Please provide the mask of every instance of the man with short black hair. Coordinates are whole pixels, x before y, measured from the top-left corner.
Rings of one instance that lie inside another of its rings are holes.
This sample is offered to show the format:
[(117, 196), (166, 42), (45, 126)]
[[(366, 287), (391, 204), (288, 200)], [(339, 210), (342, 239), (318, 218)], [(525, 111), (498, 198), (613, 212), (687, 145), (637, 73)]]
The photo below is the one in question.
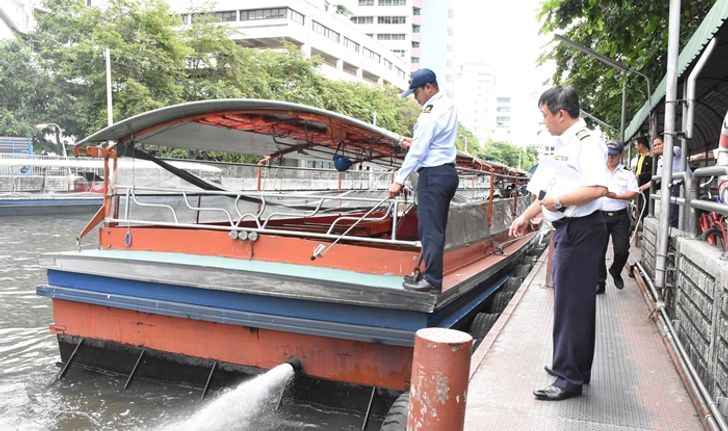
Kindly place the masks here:
[(583, 385), (589, 383), (594, 354), (596, 298), (595, 290), (601, 247), (606, 238), (606, 227), (600, 208), (600, 198), (607, 193), (606, 163), (607, 149), (603, 142), (593, 136), (579, 116), (580, 110), (578, 95), (570, 88), (555, 87), (542, 94), (538, 102), (547, 130), (560, 141), (552, 158), (543, 156), (527, 190), (539, 197), (511, 224), (509, 235), (521, 237), (527, 230), (530, 220), (540, 214), (555, 227), (553, 264), (554, 298), (553, 349), (552, 365), (544, 367), (546, 372), (555, 377), (555, 381), (547, 387), (533, 391), (538, 400), (557, 401), (581, 395)]
[(601, 294), (605, 292), (607, 273), (605, 260), (611, 235), (614, 257), (613, 262), (609, 269), (609, 273), (612, 277), (616, 288), (622, 290), (625, 284), (620, 274), (629, 256), (629, 237), (630, 219), (627, 209), (630, 201), (638, 195), (638, 187), (636, 177), (620, 163), (624, 147), (620, 141), (607, 144), (608, 150), (607, 172), (608, 178), (608, 194), (602, 199), (601, 210), (604, 216), (607, 229), (607, 236), (602, 249), (602, 256), (600, 261), (596, 293)]
[(416, 100), (423, 108), (414, 127), (413, 138), (402, 138), (399, 145), (408, 150), (402, 165), (396, 174), (394, 181), (389, 187), (389, 197), (395, 197), (401, 193), (404, 182), (411, 173), (416, 172), (420, 175), (417, 181), (417, 202), (418, 230), (422, 248), (422, 257), (425, 267), (417, 279), (405, 278), (403, 285), (405, 289), (420, 292), (441, 292), (443, 280), (443, 257), (446, 231), (450, 202), (454, 196), (458, 186), (459, 180), (455, 165), (457, 151), (455, 145), (458, 125), (457, 114), (453, 104), (440, 93), (435, 73), (425, 68), (413, 72), (409, 88), (401, 94), (403, 98), (413, 94)]
[[(639, 154), (635, 166), (635, 174), (637, 178), (638, 185), (640, 189), (641, 195), (637, 202), (637, 223), (639, 224), (641, 218), (643, 218), (649, 205), (649, 185), (652, 175), (652, 156), (650, 152), (650, 145), (646, 136), (640, 136), (635, 139), (634, 144)], [(644, 184), (648, 184), (643, 188)]]

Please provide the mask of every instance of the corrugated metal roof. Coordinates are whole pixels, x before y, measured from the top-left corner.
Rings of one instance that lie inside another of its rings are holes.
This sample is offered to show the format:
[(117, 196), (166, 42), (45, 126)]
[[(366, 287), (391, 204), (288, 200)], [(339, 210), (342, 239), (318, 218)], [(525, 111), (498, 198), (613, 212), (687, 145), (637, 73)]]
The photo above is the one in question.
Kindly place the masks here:
[[(721, 28), (728, 17), (728, 0), (717, 0), (701, 24), (692, 36), (679, 55), (678, 64), (678, 77), (681, 77), (688, 69), (692, 67), (706, 46), (714, 36)], [(656, 88), (651, 96), (650, 105), (646, 102), (633, 118), (626, 129), (625, 134), (625, 139), (632, 139), (646, 121), (650, 112), (654, 110), (657, 105), (661, 104), (666, 95), (666, 75)]]

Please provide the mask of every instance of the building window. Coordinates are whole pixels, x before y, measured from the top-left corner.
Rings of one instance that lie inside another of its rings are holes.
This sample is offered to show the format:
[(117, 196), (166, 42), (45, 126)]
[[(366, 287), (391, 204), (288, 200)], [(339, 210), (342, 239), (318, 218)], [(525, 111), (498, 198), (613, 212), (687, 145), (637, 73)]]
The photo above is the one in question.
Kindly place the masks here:
[(396, 67), (397, 75), (402, 79), (404, 79), (406, 75), (404, 71), (398, 67)]
[(190, 24), (191, 20), (191, 19), (189, 14), (182, 14), (181, 17), (181, 23), (187, 25), (185, 24)]
[(287, 17), (287, 8), (270, 8), (268, 9), (260, 9), (244, 10), (240, 10), (240, 20), (243, 21), (264, 20), (269, 19), (278, 19)]
[(289, 19), (301, 25), (304, 25), (304, 15), (294, 10), (289, 8), (288, 11), (289, 15)]
[(412, 32), (415, 33), (420, 33), (421, 26), (419, 25), (413, 25), (412, 28)]
[(314, 20), (312, 22), (312, 30), (336, 42), (340, 42), (340, 34), (334, 31)]
[(417, 7), (413, 7), (413, 16), (417, 16), (421, 15), (421, 8)]
[(358, 3), (359, 6), (374, 6), (374, 0), (359, 0)]
[(406, 0), (379, 0), (378, 5), (381, 6), (406, 6)]
[(358, 53), (360, 52), (360, 44), (348, 38), (344, 37), (344, 46)]
[(380, 34), (377, 34), (377, 40), (405, 40), (405, 34), (395, 34), (384, 33)]
[(392, 62), (386, 59), (384, 61), (384, 65), (386, 68), (391, 70), (393, 67), (393, 66)]
[(356, 24), (373, 24), (374, 22), (374, 17), (372, 16), (353, 16), (352, 18), (351, 16), (351, 21)]
[(420, 60), (420, 58), (416, 57), (411, 57), (411, 63), (414, 64), (419, 64)]
[(406, 17), (404, 16), (379, 16), (378, 19), (378, 24), (405, 24), (406, 22)]
[(499, 106), (496, 108), (496, 112), (503, 113), (510, 113), (510, 107), (506, 106)]
[(509, 97), (497, 97), (497, 103), (509, 103), (511, 102), (511, 98)]
[(395, 49), (391, 50), (393, 53), (401, 57), (404, 57), (405, 55), (405, 50), (399, 49)]
[(419, 48), (420, 46), (420, 42), (413, 41), (412, 44), (412, 48)]
[(381, 61), (381, 56), (365, 47), (363, 47), (362, 50), (362, 54), (366, 57), (376, 62), (376, 63), (380, 63)]
[(223, 11), (221, 12), (215, 12), (214, 15), (215, 19), (218, 21), (226, 22), (237, 21), (237, 12), (235, 11)]

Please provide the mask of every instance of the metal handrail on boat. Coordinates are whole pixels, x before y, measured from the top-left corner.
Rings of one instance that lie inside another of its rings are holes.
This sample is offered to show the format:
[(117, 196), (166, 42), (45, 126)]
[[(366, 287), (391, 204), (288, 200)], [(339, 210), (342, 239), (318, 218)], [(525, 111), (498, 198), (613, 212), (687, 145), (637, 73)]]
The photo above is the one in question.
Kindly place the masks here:
[[(375, 203), (374, 209), (382, 203), (381, 198), (373, 198), (349, 196), (323, 196), (319, 195), (269, 192), (240, 192), (193, 190), (176, 190), (172, 192), (168, 189), (150, 187), (114, 186), (114, 195), (127, 197), (123, 218), (111, 217), (106, 219), (107, 223), (118, 223), (126, 226), (135, 225), (196, 228), (203, 226), (207, 229), (224, 231), (270, 233), (278, 235), (295, 236), (303, 235), (314, 238), (335, 240), (342, 239), (373, 243), (401, 245), (420, 247), (420, 241), (405, 241), (397, 240), (395, 234), (389, 239), (374, 238), (350, 235), (344, 236), (332, 233), (336, 224), (347, 219), (363, 221), (384, 221), (392, 212), (396, 213), (396, 209), (400, 203), (406, 203), (404, 199), (394, 199), (383, 216), (364, 220), (359, 217), (341, 216), (334, 219), (325, 233), (287, 229), (270, 228), (268, 224), (275, 218), (288, 217), (311, 217), (320, 214), (325, 201), (348, 201)], [(261, 207), (269, 204), (268, 199), (282, 197), (315, 199), (316, 203), (313, 209), (303, 214), (276, 212), (262, 218), (263, 209), (256, 214), (240, 211), (237, 203), (244, 198), (248, 199), (252, 198), (259, 199)], [(218, 223), (182, 223), (172, 205), (143, 202), (138, 198), (138, 192), (144, 192), (148, 195), (181, 196), (187, 208), (198, 213), (203, 212), (224, 212), (227, 218), (225, 226)], [(227, 210), (221, 208), (194, 206), (189, 203), (190, 195), (202, 195), (235, 197), (235, 206), (238, 218), (236, 222)], [(154, 207), (169, 210), (172, 214), (174, 222), (157, 221), (131, 218), (131, 204), (143, 207)], [(256, 227), (240, 226), (244, 218), (249, 218), (256, 223)], [(398, 217), (394, 216), (392, 230), (397, 228)]]

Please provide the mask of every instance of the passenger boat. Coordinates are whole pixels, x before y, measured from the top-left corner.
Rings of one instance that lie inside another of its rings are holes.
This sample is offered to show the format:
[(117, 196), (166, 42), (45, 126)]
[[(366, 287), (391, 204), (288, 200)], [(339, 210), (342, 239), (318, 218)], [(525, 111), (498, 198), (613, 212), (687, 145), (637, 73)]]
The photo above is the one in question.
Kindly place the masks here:
[[(0, 154), (0, 215), (19, 215), (94, 212), (102, 205), (104, 189), (103, 182), (103, 160), (98, 158), (24, 154)], [(171, 181), (175, 177), (152, 162), (128, 158), (121, 161), (115, 174), (123, 178), (136, 176), (145, 181), (159, 181), (163, 178)], [(169, 161), (172, 165), (213, 181), (221, 182), (222, 169), (212, 166), (181, 161)]]
[[(37, 288), (37, 294), (52, 299), (55, 322), (49, 326), (58, 339), (62, 361), (126, 374), (178, 379), (202, 384), (217, 370), (259, 372), (295, 357), (301, 361), (306, 377), (400, 391), (408, 389), (415, 330), (430, 326), (464, 329), (505, 281), (516, 263), (537, 240), (535, 232), (517, 239), (508, 239), (508, 225), (530, 202), (526, 196), (499, 197), (498, 186), (521, 185), (529, 179), (527, 173), (460, 153), (456, 159), (462, 185), (451, 205), (448, 224), (443, 292), (439, 294), (411, 292), (402, 289), (403, 277), (419, 271), (421, 246), (417, 232), (416, 196), (411, 193), (396, 199), (387, 199), (387, 188), (405, 153), (397, 146), (400, 136), (366, 123), (322, 109), (276, 101), (231, 99), (186, 103), (140, 114), (94, 133), (79, 143), (77, 153), (104, 158), (106, 178), (123, 157), (145, 158), (183, 177), (187, 185), (150, 185), (142, 181), (105, 183), (104, 204), (79, 237), (98, 227), (98, 246), (43, 256), (42, 261), (47, 267), (48, 283)], [(233, 184), (230, 173), (243, 168), (228, 164), (221, 184), (201, 179), (150, 155), (162, 149), (251, 154), (260, 159), (246, 179)]]

